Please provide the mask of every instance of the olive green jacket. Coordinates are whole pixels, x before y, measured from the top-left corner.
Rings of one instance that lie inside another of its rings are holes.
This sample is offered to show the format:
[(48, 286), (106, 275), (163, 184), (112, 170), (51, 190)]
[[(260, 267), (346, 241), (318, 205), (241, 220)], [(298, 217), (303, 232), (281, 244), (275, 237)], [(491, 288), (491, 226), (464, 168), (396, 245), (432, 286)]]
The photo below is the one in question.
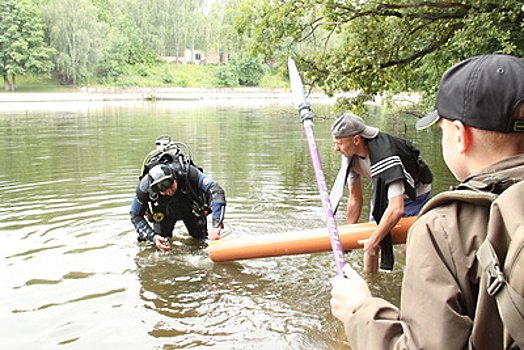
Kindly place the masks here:
[[(485, 238), (489, 213), (489, 204), (481, 204), (474, 201), (451, 201), (441, 199), (446, 194), (439, 194), (427, 203), (408, 235), (406, 265), (402, 286), (400, 310), (389, 302), (378, 298), (369, 299), (357, 304), (345, 326), (347, 336), (352, 349), (504, 349), (502, 325), (494, 299), (483, 299), (482, 304), (477, 305), (481, 272), (476, 256), (478, 248)], [(462, 184), (484, 190), (510, 178), (524, 178), (524, 154), (504, 160), (467, 180)]]

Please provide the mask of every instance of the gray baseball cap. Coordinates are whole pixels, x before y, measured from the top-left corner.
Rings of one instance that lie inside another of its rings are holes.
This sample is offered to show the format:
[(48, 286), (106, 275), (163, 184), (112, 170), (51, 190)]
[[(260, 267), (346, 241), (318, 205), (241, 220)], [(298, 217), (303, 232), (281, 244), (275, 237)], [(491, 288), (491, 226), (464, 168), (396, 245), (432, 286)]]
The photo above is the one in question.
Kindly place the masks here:
[(166, 164), (158, 164), (149, 170), (149, 175), (151, 178), (150, 188), (152, 192), (156, 193), (160, 192), (164, 192), (171, 187), (173, 183), (176, 179), (176, 173)]
[(343, 114), (339, 117), (337, 119), (331, 127), (332, 135), (336, 138), (350, 137), (351, 136), (359, 135), (367, 139), (372, 139), (376, 137), (379, 133), (379, 129), (374, 127), (368, 126), (364, 123), (363, 119), (359, 117), (352, 113), (347, 112)]
[(441, 118), (452, 120), (459, 120), (468, 126), (486, 130), (490, 130), (504, 133), (517, 132), (524, 132), (524, 120), (515, 119), (516, 108), (524, 101), (524, 61), (516, 57), (497, 53), (492, 54), (475, 56), (459, 63), (448, 69), (442, 77), (436, 101), (436, 110), (416, 122), (417, 129), (423, 129), (435, 123)]

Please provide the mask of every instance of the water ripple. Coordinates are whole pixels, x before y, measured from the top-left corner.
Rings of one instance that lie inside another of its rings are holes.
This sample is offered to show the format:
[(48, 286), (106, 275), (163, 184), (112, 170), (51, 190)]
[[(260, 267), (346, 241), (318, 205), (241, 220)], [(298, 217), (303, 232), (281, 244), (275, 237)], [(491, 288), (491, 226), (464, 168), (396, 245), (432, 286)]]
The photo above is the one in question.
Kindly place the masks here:
[(20, 313), (38, 311), (57, 306), (59, 306), (79, 302), (88, 300), (93, 299), (100, 298), (119, 293), (125, 292), (124, 288), (112, 290), (101, 293), (86, 295), (79, 298), (75, 299), (68, 300), (60, 303), (49, 303), (33, 309), (17, 309), (11, 311), (14, 313)]

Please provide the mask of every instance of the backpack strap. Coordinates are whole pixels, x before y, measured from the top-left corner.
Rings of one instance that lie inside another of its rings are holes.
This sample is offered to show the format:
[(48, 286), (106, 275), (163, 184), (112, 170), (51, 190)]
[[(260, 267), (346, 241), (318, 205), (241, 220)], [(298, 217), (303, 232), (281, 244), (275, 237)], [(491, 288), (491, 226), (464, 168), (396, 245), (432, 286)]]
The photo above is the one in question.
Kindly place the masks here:
[(507, 189), (494, 201), (491, 207), (488, 235), (477, 251), (477, 258), (485, 274), (486, 280), (486, 292), (495, 299), (500, 316), (507, 331), (511, 337), (520, 347), (524, 349), (524, 296), (523, 274), (524, 268), (524, 206), (522, 202), (524, 195), (524, 181), (520, 181)]
[(521, 331), (524, 329), (524, 298), (516, 291), (511, 287), (507, 281), (501, 265), (493, 247), (487, 238), (481, 245), (477, 253), (477, 258), (483, 269), (487, 275), (488, 286), (487, 287), (488, 294), (496, 299), (499, 312), (502, 320), (510, 335), (520, 347), (524, 347), (524, 332)]
[(494, 200), (498, 197), (498, 195), (490, 192), (481, 191), (470, 189), (458, 189), (460, 190), (455, 190), (443, 192), (436, 195), (426, 203), (419, 213), (419, 217), (434, 208), (443, 205), (452, 201), (458, 201), (465, 202), (480, 206), (489, 207)]
[[(504, 326), (511, 337), (524, 350), (524, 298), (521, 294), (524, 286), (514, 289), (514, 284), (515, 274), (524, 272), (524, 244), (520, 243), (513, 251), (506, 250), (499, 253), (509, 256), (505, 262), (501, 262), (497, 254), (497, 250), (490, 241), (489, 234), (478, 249), (477, 258), (486, 276), (487, 283), (486, 288), (489, 295), (495, 298), (498, 310)], [(460, 201), (487, 207), (491, 206), (490, 217), (490, 223), (496, 209), (499, 215), (505, 215), (516, 219), (517, 224), (507, 228), (510, 232), (512, 241), (519, 242), (524, 242), (524, 230), (523, 213), (515, 210), (524, 206), (519, 204), (524, 197), (524, 180), (510, 186), (501, 195), (465, 186), (459, 189), (438, 194), (429, 201), (420, 212), (421, 215), (433, 208), (452, 201)], [(512, 266), (512, 271), (504, 271), (504, 267)], [(523, 283), (517, 280), (516, 284)], [(508, 220), (504, 220), (506, 225)]]

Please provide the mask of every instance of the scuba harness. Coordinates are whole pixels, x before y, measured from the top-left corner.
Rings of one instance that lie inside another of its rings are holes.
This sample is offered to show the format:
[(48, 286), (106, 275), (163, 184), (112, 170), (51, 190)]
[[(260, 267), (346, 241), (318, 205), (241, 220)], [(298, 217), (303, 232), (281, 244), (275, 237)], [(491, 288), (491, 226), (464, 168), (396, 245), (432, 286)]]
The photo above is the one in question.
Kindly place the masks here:
[[(171, 137), (167, 135), (163, 135), (156, 138), (155, 144), (156, 146), (152, 151), (148, 153), (144, 159), (139, 177), (140, 180), (147, 174), (151, 168), (158, 164), (168, 164), (173, 163), (177, 160), (181, 167), (180, 171), (184, 170), (182, 165), (192, 165), (197, 167), (200, 171), (204, 170), (194, 164), (191, 158), (191, 152), (188, 146), (184, 143), (172, 141)], [(184, 153), (184, 149), (188, 155), (188, 156)]]
[[(191, 174), (191, 168), (194, 167), (203, 172), (202, 168), (194, 164), (191, 158), (191, 150), (186, 144), (179, 142), (172, 141), (171, 137), (167, 135), (158, 136), (155, 142), (156, 146), (144, 159), (139, 177), (141, 179), (148, 174), (153, 167), (160, 164), (164, 164), (168, 166), (173, 173), (176, 180), (179, 185), (178, 190), (189, 197), (191, 201), (192, 213), (198, 217), (208, 215), (211, 211), (206, 193), (201, 191), (200, 194), (194, 189), (189, 180)], [(153, 209), (159, 206), (159, 201), (160, 195), (149, 188), (148, 192), (150, 200), (148, 218), (156, 222), (160, 222), (164, 220), (166, 213), (159, 211)]]

